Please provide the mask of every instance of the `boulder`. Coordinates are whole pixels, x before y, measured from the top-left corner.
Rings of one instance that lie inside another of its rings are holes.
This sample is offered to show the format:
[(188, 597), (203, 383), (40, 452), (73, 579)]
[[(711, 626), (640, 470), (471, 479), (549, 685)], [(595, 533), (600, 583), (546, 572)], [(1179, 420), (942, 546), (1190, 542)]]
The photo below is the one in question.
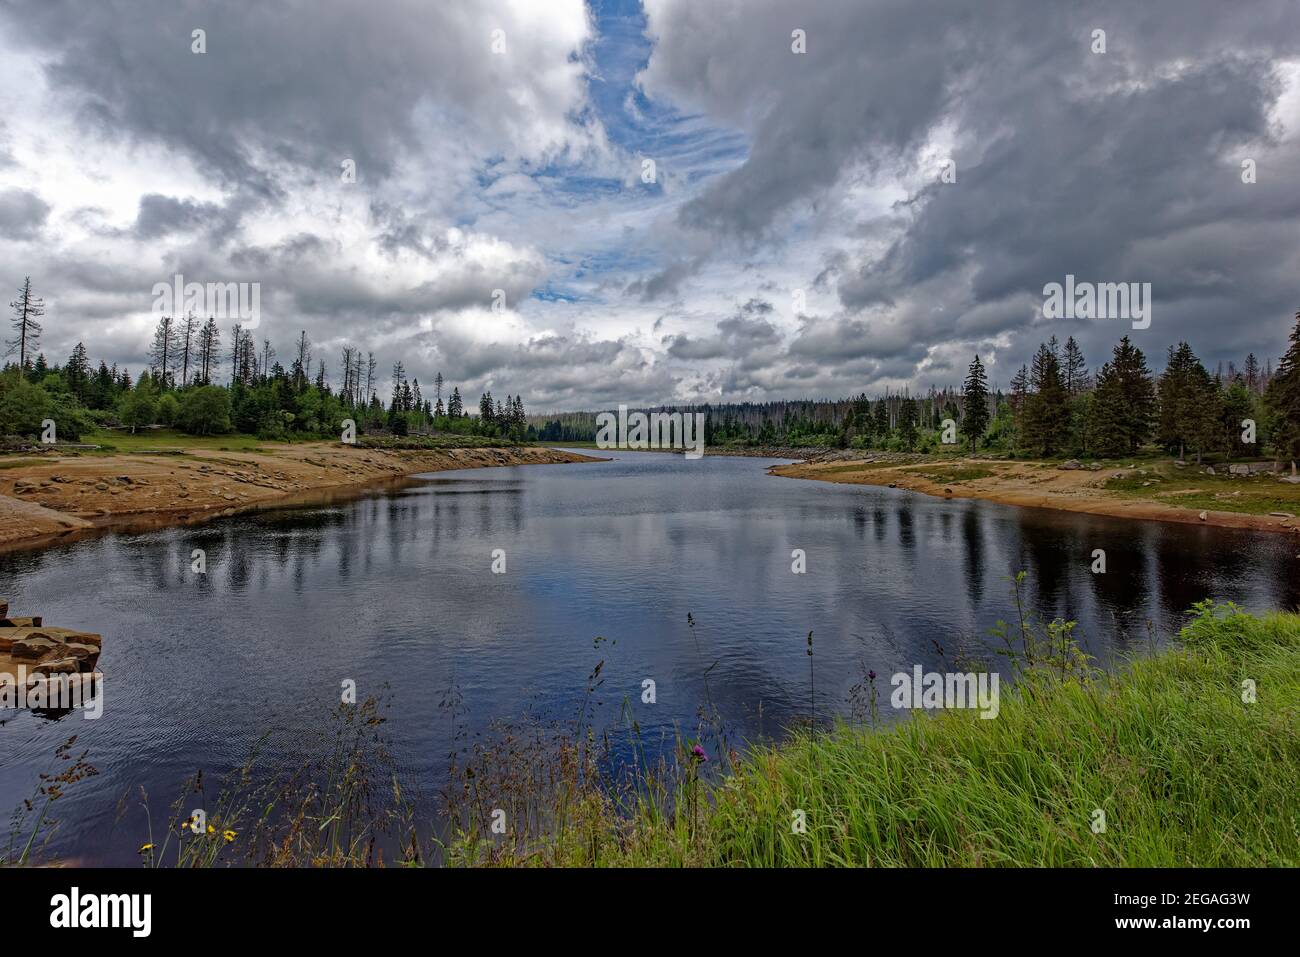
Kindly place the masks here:
[(35, 665), (30, 669), (30, 674), (35, 675), (76, 674), (81, 671), (80, 663), (74, 658), (56, 658), (47, 661), (43, 661)]
[(13, 641), (8, 653), (16, 660), (35, 661), (40, 659), (50, 652), (59, 647), (59, 643), (40, 635), (33, 635)]
[(1250, 466), (1245, 464), (1229, 464), (1229, 474), (1236, 476), (1246, 476), (1250, 475)]
[(1206, 521), (1208, 517), (1207, 511), (1201, 511), (1199, 514), (1199, 519), (1202, 521)]
[(39, 615), (32, 617), (17, 617), (0, 619), (0, 628), (40, 628), (42, 625), (42, 619)]
[(1062, 470), (1077, 470), (1083, 467), (1081, 462), (1076, 459), (1070, 459), (1060, 464), (1059, 469)]

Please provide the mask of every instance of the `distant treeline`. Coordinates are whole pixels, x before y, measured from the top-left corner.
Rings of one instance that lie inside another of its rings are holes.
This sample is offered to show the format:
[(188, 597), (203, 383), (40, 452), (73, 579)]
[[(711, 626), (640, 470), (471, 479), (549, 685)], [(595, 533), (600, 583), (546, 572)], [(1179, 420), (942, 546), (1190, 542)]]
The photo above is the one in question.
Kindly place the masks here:
[[(1300, 458), (1300, 315), (1290, 345), (1276, 370), (1249, 354), (1239, 369), (1233, 362), (1211, 374), (1185, 341), (1169, 347), (1158, 378), (1140, 349), (1125, 336), (1094, 374), (1076, 341), (1049, 339), (1012, 379), (1008, 390), (992, 389), (977, 355), (962, 386), (829, 400), (794, 400), (645, 407), (635, 411), (704, 412), (706, 444), (930, 451), (960, 435), (970, 447), (1017, 456), (1112, 456), (1130, 454), (1152, 440), (1177, 454), (1261, 454), (1267, 444), (1278, 458)], [(39, 348), (43, 304), (27, 280), (13, 304), (11, 360), (0, 373), (0, 435), (37, 436), (45, 419), (55, 420), (59, 439), (74, 440), (97, 427), (166, 425), (199, 435), (238, 431), (268, 439), (337, 437), (346, 418), (355, 420), (360, 431), (401, 435), (443, 433), (561, 442), (594, 442), (598, 410), (527, 417), (521, 395), (479, 396), (477, 415), (470, 414), (456, 385), (445, 398), (441, 373), (425, 388), (397, 362), (392, 368), (388, 403), (380, 400), (375, 354), (345, 345), (340, 356), (341, 385), (332, 388), (324, 359), (316, 356), (305, 330), (296, 340), (287, 367), (267, 339), (258, 346), (252, 332), (234, 324), (227, 339), (213, 319), (161, 317), (153, 338), (149, 366), (134, 381), (128, 370), (100, 361), (96, 368), (79, 342), (63, 365), (50, 365)]]
[[(945, 441), (945, 421), (972, 447), (1022, 456), (1114, 456), (1130, 454), (1151, 440), (1177, 454), (1259, 454), (1268, 442), (1280, 458), (1300, 455), (1300, 312), (1290, 346), (1277, 371), (1250, 353), (1239, 369), (1233, 361), (1211, 374), (1185, 341), (1168, 348), (1164, 372), (1156, 377), (1142, 352), (1125, 336), (1094, 374), (1074, 337), (1061, 344), (1055, 337), (1040, 345), (1031, 363), (1018, 370), (1007, 390), (990, 390), (982, 363), (976, 355), (962, 387), (931, 388), (920, 396), (904, 390), (870, 399), (866, 394), (835, 400), (786, 400), (637, 407), (635, 411), (705, 412), (707, 445), (829, 447), (931, 452)], [(530, 417), (529, 433), (548, 441), (594, 442), (598, 410)]]
[(401, 361), (392, 366), (389, 402), (380, 401), (375, 354), (344, 346), (340, 359), (341, 387), (332, 388), (323, 358), (316, 358), (313, 376), (313, 346), (304, 330), (295, 342), (291, 361), (286, 368), (268, 339), (257, 345), (252, 332), (235, 324), (226, 338), (214, 319), (160, 317), (149, 352), (150, 362), (134, 381), (129, 371), (101, 361), (94, 367), (83, 343), (78, 343), (64, 364), (50, 364), (39, 348), (43, 303), (26, 280), (12, 306), (14, 337), (8, 342), (11, 360), (0, 371), (0, 435), (38, 436), (46, 419), (54, 420), (58, 440), (75, 440), (98, 427), (142, 428), (161, 424), (201, 436), (239, 431), (267, 439), (339, 437), (344, 419), (354, 419), (360, 432), (381, 432), (399, 435), (439, 432), (523, 441), (529, 436), (522, 396), (508, 394), (503, 401), (486, 391), (479, 399), (477, 416), (468, 413), (458, 387), (453, 385), (444, 405), (444, 379), (437, 373), (428, 395), (415, 377), (408, 379)]

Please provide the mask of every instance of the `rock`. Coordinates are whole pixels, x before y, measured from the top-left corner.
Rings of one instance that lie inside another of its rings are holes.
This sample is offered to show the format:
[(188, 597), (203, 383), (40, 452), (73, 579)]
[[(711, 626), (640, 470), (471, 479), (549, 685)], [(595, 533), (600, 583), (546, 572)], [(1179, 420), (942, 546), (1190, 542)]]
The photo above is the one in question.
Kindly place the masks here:
[(30, 673), (34, 675), (75, 674), (81, 672), (80, 662), (75, 658), (62, 658), (38, 663), (30, 669)]
[(944, 490), (945, 494), (949, 494), (949, 495), (953, 494), (953, 490), (950, 488), (945, 488)]
[(1086, 468), (1091, 471), (1098, 471), (1102, 469), (1102, 463), (1094, 461), (1088, 464)]
[(1215, 470), (1211, 465), (1204, 470), (1204, 474), (1212, 476), (1217, 475)]
[(116, 477), (116, 481), (120, 483), (127, 484), (132, 484), (132, 478), (127, 475), (121, 475)]
[(42, 619), (39, 615), (32, 617), (6, 617), (0, 620), (0, 628), (40, 628), (42, 625)]
[(1188, 464), (1183, 460), (1176, 460), (1173, 464), (1177, 467), (1184, 467)]
[(190, 493), (186, 490), (182, 489), (176, 493), (178, 498), (185, 499), (183, 498), (188, 498)]
[(58, 643), (42, 636), (34, 635), (13, 642), (10, 649), (10, 654), (14, 659), (35, 661), (40, 659), (58, 647)]
[(1270, 517), (1291, 518), (1296, 517), (1292, 513), (1280, 511), (1276, 511), (1268, 513)]
[(101, 491), (107, 491), (109, 487), (107, 483), (101, 482), (97, 482), (94, 486), (96, 490)]
[(1076, 459), (1070, 459), (1060, 464), (1059, 469), (1062, 470), (1077, 470), (1083, 467), (1081, 462)]
[(1206, 521), (1208, 517), (1207, 511), (1201, 511), (1199, 514), (1199, 519), (1202, 521)]
[(26, 480), (19, 480), (15, 482), (14, 489), (15, 493), (22, 494), (33, 492), (38, 488), (37, 483)]
[(892, 482), (887, 486), (890, 488), (897, 488), (897, 484)]

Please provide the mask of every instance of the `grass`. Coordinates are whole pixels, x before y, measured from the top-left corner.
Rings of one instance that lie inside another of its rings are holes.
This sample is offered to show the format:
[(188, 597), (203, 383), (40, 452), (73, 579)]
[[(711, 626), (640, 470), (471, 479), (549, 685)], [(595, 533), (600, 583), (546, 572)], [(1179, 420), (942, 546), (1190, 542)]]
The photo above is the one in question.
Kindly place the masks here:
[[(98, 453), (139, 453), (177, 449), (181, 450), (199, 449), (214, 451), (260, 452), (269, 454), (270, 450), (261, 447), (256, 436), (241, 434), (231, 434), (207, 436), (193, 436), (174, 429), (142, 430), (133, 434), (126, 430), (99, 430), (85, 434), (80, 441), (87, 444), (96, 444), (102, 446)], [(97, 454), (91, 451), (82, 454)]]
[[(1076, 671), (1055, 677), (1055, 665), (1029, 667), (992, 721), (966, 710), (916, 716), (885, 731), (848, 727), (800, 733), (780, 746), (756, 748), (702, 798), (691, 800), (689, 775), (678, 782), (677, 814), (638, 805), (621, 815), (608, 808), (577, 833), (562, 834), (523, 852), (495, 847), (485, 860), (501, 864), (753, 866), (954, 866), (1203, 867), (1292, 866), (1300, 865), (1300, 616), (1280, 613), (1257, 617), (1206, 601), (1180, 636), (1182, 647), (1139, 659), (1108, 678)], [(1255, 682), (1257, 700), (1242, 702), (1245, 679)]]
[(1167, 460), (1159, 463), (1145, 463), (1137, 469), (1126, 469), (1122, 476), (1108, 478), (1103, 487), (1126, 497), (1159, 502), (1189, 509), (1232, 512), (1262, 515), (1278, 511), (1300, 514), (1300, 484), (1282, 483), (1272, 474), (1260, 474), (1247, 477), (1226, 475), (1226, 466), (1216, 465), (1216, 475), (1208, 475), (1200, 468), (1189, 465), (1180, 469)]
[(991, 469), (977, 466), (955, 466), (950, 468), (934, 471), (927, 471), (919, 473), (924, 477), (938, 483), (959, 483), (965, 481), (971, 481), (989, 477), (998, 473)]

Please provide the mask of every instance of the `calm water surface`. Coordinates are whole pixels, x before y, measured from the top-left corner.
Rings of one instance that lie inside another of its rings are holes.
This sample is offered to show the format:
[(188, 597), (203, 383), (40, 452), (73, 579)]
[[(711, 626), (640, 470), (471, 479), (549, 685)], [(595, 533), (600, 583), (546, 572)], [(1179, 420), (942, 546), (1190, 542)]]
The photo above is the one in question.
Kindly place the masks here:
[[(578, 714), (593, 664), (606, 659), (597, 723), (612, 724), (626, 698), (650, 741), (693, 726), (708, 681), (713, 701), (740, 736), (775, 736), (810, 708), (806, 632), (814, 631), (817, 711), (821, 722), (848, 711), (848, 691), (869, 667), (884, 677), (917, 664), (940, 669), (940, 654), (984, 644), (996, 619), (1013, 617), (1005, 577), (1025, 568), (1030, 606), (1043, 616), (1077, 618), (1084, 645), (1104, 662), (1175, 632), (1190, 604), (1209, 595), (1257, 609), (1295, 607), (1300, 590), (1296, 544), (1279, 535), (1133, 521), (925, 497), (902, 491), (767, 477), (765, 459), (618, 452), (613, 462), (442, 472), (344, 503), (262, 512), (188, 528), (108, 535), (37, 552), (0, 555), (0, 591), (16, 614), (43, 614), (48, 623), (103, 632), (106, 707), (100, 721), (9, 712), (0, 733), (0, 812), (31, 796), (57, 745), (75, 732), (99, 772), (59, 802), (57, 851), (84, 861), (133, 864), (144, 830), (134, 810), (113, 827), (118, 799), (142, 785), (152, 798), (156, 823), (194, 769), (214, 776), (240, 765), (267, 732), (267, 761), (296, 767), (350, 678), (363, 698), (387, 683), (395, 755), (405, 775), (436, 790), (453, 742), (443, 698), (457, 688), (468, 729), (531, 715), (561, 720)], [(1108, 575), (1089, 573), (1094, 548), (1107, 550)], [(207, 550), (207, 575), (189, 572), (193, 548)], [(657, 682), (657, 705), (639, 702), (644, 678)], [(791, 551), (806, 551), (807, 574), (791, 574)], [(491, 574), (493, 549), (505, 550), (506, 574)]]

